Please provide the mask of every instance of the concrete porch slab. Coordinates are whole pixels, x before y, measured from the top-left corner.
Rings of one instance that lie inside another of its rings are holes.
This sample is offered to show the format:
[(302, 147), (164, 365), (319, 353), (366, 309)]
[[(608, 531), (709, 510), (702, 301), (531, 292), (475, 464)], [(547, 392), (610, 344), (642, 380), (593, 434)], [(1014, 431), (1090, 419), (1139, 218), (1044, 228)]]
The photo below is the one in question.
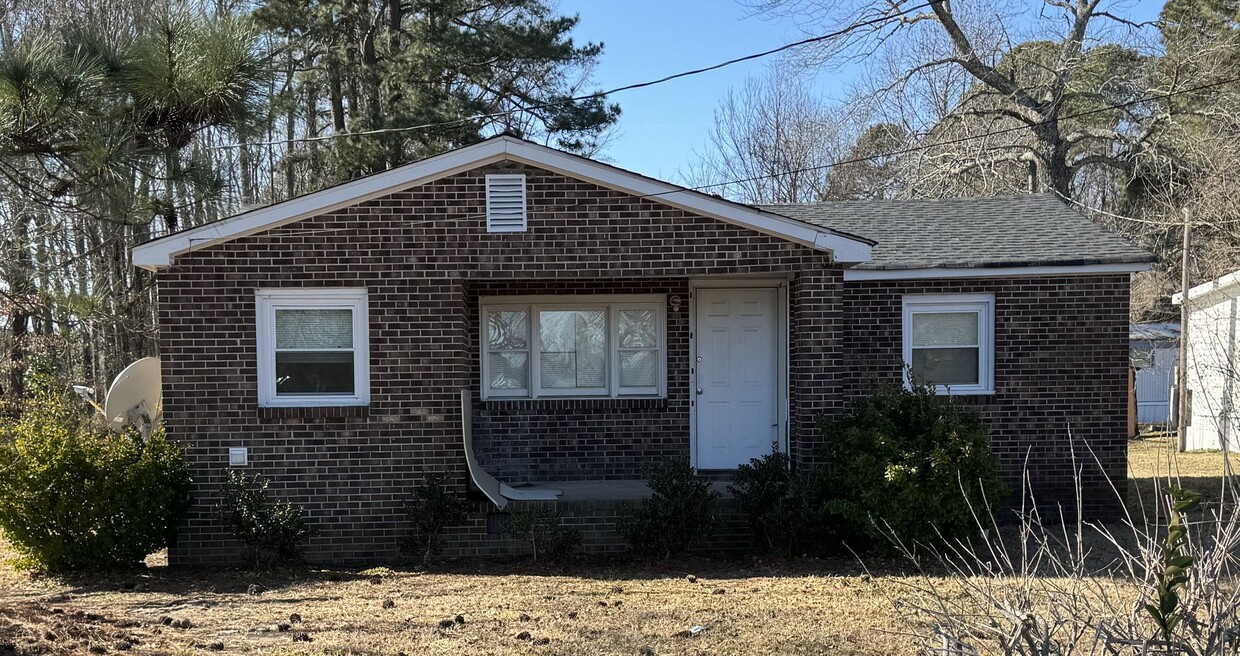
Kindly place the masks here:
[[(563, 494), (557, 499), (561, 502), (592, 501), (614, 501), (637, 500), (648, 498), (651, 493), (644, 480), (588, 480), (586, 481), (567, 481), (539, 483), (538, 488), (553, 488), (562, 490)], [(730, 497), (727, 487), (727, 482), (716, 481), (711, 483), (711, 487), (725, 498)], [(512, 486), (518, 490), (522, 486)]]

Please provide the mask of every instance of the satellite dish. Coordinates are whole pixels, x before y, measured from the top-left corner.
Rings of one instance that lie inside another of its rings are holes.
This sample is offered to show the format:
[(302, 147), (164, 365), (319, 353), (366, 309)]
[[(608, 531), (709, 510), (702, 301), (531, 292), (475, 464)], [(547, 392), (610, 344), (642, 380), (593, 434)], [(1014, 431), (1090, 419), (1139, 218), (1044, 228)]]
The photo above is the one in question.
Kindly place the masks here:
[(108, 424), (119, 429), (131, 424), (146, 433), (158, 422), (162, 402), (160, 358), (156, 357), (148, 357), (136, 361), (128, 366), (117, 375), (107, 393), (104, 405), (104, 414)]

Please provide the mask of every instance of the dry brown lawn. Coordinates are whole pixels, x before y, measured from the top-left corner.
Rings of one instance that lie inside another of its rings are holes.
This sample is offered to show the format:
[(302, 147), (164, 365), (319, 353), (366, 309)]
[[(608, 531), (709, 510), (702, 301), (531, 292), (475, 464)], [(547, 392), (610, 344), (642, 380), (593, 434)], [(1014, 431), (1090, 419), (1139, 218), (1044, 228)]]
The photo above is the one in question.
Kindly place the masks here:
[[(767, 564), (759, 561), (690, 561), (654, 566), (608, 561), (582, 561), (557, 569), (521, 563), (477, 565), (465, 562), (432, 572), (378, 570), (363, 572), (316, 571), (280, 574), (172, 571), (156, 562), (144, 573), (126, 576), (52, 580), (0, 567), (0, 656), (79, 653), (194, 654), (223, 653), (344, 654), (562, 654), (910, 654), (917, 648), (906, 632), (915, 629), (897, 607), (910, 581), (891, 568), (865, 577), (860, 566), (846, 561)], [(1223, 459), (1218, 453), (1173, 454), (1168, 439), (1148, 439), (1132, 443), (1130, 463), (1135, 490), (1146, 496), (1162, 486), (1168, 471), (1178, 472), (1185, 486), (1216, 495)], [(682, 634), (693, 626), (705, 627), (699, 636)], [(188, 619), (188, 629), (163, 623)]]
[(1171, 483), (1178, 484), (1185, 489), (1201, 493), (1206, 500), (1217, 501), (1220, 495), (1224, 472), (1229, 463), (1233, 473), (1240, 462), (1218, 451), (1204, 451), (1181, 453), (1176, 452), (1174, 437), (1156, 436), (1129, 442), (1129, 476), (1131, 483), (1129, 493), (1129, 505), (1134, 506), (1139, 503), (1149, 504), (1158, 498), (1158, 494)]
[[(384, 571), (377, 575), (337, 572), (305, 572), (292, 576), (168, 572), (158, 567), (138, 577), (59, 581), (34, 579), (9, 571), (0, 577), (0, 654), (7, 639), (22, 654), (112, 652), (199, 654), (222, 648), (225, 653), (346, 654), (641, 654), (646, 646), (656, 654), (854, 654), (905, 653), (914, 650), (912, 639), (891, 633), (903, 626), (889, 598), (900, 593), (897, 579), (881, 576), (867, 581), (853, 565), (802, 564), (779, 567), (703, 561), (656, 568), (590, 562), (571, 567), (573, 574), (523, 565), (491, 566), (473, 571), (423, 573)], [(160, 624), (162, 617), (191, 621), (188, 630)], [(679, 635), (695, 625), (706, 629), (695, 638)], [(257, 596), (247, 592), (252, 583), (265, 587)], [(139, 591), (121, 589), (136, 583), (145, 586)]]

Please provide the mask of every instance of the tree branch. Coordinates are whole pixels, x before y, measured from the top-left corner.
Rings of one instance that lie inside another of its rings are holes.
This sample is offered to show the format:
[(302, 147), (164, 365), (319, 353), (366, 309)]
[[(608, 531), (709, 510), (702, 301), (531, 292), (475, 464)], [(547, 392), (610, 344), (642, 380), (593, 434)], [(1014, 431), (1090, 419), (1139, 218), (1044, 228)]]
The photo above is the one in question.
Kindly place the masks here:
[(1013, 80), (999, 73), (993, 66), (983, 63), (977, 54), (976, 49), (955, 19), (949, 4), (945, 1), (931, 3), (931, 7), (960, 55), (959, 64), (978, 80), (1009, 97), (1020, 107), (1027, 111), (1032, 120), (1041, 121), (1046, 118), (1039, 102)]
[(1099, 153), (1091, 153), (1093, 154), (1084, 155), (1072, 161), (1070, 167), (1074, 173), (1080, 169), (1088, 166), (1101, 165), (1120, 171), (1126, 172), (1131, 170), (1132, 162), (1123, 156)]

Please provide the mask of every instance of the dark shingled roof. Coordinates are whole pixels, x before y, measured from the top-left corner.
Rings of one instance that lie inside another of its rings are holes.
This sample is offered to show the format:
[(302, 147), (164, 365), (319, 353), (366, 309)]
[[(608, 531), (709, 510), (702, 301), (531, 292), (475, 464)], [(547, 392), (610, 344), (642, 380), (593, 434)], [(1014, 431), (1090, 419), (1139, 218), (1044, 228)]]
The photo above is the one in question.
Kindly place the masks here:
[(807, 204), (760, 205), (762, 209), (802, 221), (875, 241), (871, 261), (858, 265), (856, 269), (954, 268), (1113, 264), (1153, 262), (1153, 256), (1100, 227), (1052, 194), (1028, 194), (1017, 196), (921, 200), (837, 201)]

